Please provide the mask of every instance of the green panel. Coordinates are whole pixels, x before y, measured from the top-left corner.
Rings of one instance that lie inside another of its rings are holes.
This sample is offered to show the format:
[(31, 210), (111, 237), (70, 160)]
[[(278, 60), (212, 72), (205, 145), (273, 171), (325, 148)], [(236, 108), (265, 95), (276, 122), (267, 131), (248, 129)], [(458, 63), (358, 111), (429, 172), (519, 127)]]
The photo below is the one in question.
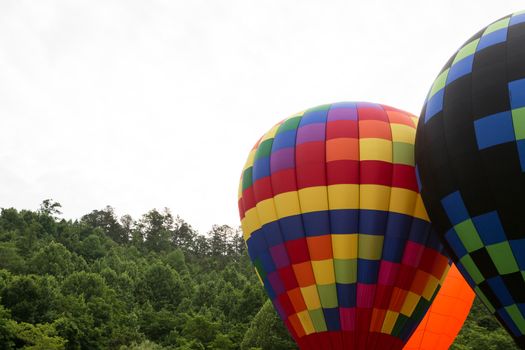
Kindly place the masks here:
[(327, 327), (325, 322), (324, 315), (322, 309), (318, 309), (314, 310), (309, 310), (309, 314), (313, 324), (316, 331), (317, 332), (322, 332), (327, 331)]
[(286, 120), (281, 124), (276, 134), (291, 130), (296, 130), (298, 127), (302, 117), (300, 116), (296, 116), (298, 117), (293, 117)]
[(519, 268), (517, 264), (514, 256), (512, 250), (508, 241), (504, 241), (499, 243), (487, 246), (486, 248), (493, 261), (493, 262), (497, 269), (500, 274), (507, 274), (519, 271)]
[(462, 47), (457, 53), (452, 65), (466, 57), (471, 55), (474, 54), (479, 42), (479, 39), (476, 39)]
[(243, 191), (250, 187), (253, 183), (252, 173), (253, 171), (252, 167), (250, 167), (246, 169), (245, 170), (242, 177), (242, 189)]
[(484, 304), (489, 310), (491, 313), (495, 313), (496, 310), (495, 309), (481, 290), (477, 285), (474, 289), (475, 292), (477, 296), (481, 299)]
[(273, 137), (272, 139), (268, 139), (259, 144), (259, 145), (256, 151), (254, 160), (256, 160), (263, 157), (268, 157), (271, 153), (272, 146), (273, 142)]
[(333, 308), (338, 306), (337, 291), (336, 286), (335, 284), (331, 284), (329, 285), (317, 285), (318, 292), (320, 297), (321, 304), (323, 308)]
[(514, 305), (506, 306), (505, 309), (508, 313), (516, 325), (519, 330), (522, 334), (525, 334), (525, 318), (524, 318), (516, 304), (512, 304)]
[(262, 263), (259, 258), (256, 258), (256, 259), (253, 263), (261, 279), (264, 280), (266, 277), (266, 273), (263, 267)]
[(478, 285), (483, 281), (484, 281), (484, 277), (483, 276), (475, 264), (470, 255), (467, 254), (459, 260), (460, 262), (466, 270), (474, 282)]
[(516, 12), (512, 14), (512, 17), (522, 14), (525, 14), (525, 10), (521, 10), (521, 11)]
[(507, 17), (491, 24), (486, 28), (483, 34), (483, 36), (487, 35), (487, 34), (491, 33), (500, 29), (507, 28), (510, 21), (510, 17)]
[(327, 105), (322, 105), (311, 108), (307, 110), (307, 112), (324, 111), (330, 110), (331, 104), (325, 104)]
[(445, 87), (446, 81), (448, 75), (449, 69), (447, 69), (441, 73), (436, 79), (430, 91), (428, 98), (428, 100), (436, 93), (440, 90)]
[(392, 330), (392, 331), (391, 335), (397, 337), (401, 337), (403, 331), (405, 331), (406, 325), (409, 319), (408, 317), (400, 313)]
[(339, 283), (349, 284), (357, 282), (357, 259), (334, 259), (334, 266), (336, 282)]
[(525, 107), (524, 107), (512, 110), (512, 115), (514, 131), (515, 131), (515, 136), (517, 140), (525, 139)]
[(454, 228), (458, 235), (461, 241), (468, 252), (472, 252), (479, 249), (483, 247), (484, 245), (471, 219), (468, 219), (454, 226)]
[(402, 142), (393, 142), (393, 163), (398, 164), (403, 164), (411, 166), (415, 166), (414, 155), (414, 145)]
[(384, 236), (380, 235), (358, 234), (358, 258), (366, 259), (371, 260), (377, 260), (381, 259), (383, 246)]

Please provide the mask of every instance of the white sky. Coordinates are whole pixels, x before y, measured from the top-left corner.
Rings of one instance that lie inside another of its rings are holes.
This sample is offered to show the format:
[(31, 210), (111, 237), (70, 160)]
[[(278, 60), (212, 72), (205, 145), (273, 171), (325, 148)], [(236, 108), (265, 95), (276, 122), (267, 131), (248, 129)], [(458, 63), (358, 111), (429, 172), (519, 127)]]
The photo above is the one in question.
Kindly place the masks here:
[(468, 38), (491, 21), (525, 7), (522, 1), (397, 1), (259, 0), (83, 1), (1, 0), (0, 10), (0, 207), (36, 209), (43, 199), (52, 198), (62, 203), (65, 218), (75, 218), (109, 204), (121, 215), (128, 213), (136, 217), (150, 209), (167, 207), (204, 233), (215, 223), (238, 226), (237, 185), (245, 158), (258, 137), (278, 121), (295, 112), (324, 103), (358, 100), (384, 103), (418, 114), (433, 79), (449, 57)]

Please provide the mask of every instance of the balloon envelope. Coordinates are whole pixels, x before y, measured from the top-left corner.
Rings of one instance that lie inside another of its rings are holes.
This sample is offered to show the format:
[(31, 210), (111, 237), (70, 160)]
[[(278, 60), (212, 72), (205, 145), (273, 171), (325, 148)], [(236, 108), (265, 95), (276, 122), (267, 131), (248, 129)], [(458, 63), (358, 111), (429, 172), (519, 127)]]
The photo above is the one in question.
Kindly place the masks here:
[(448, 244), (458, 268), (480, 298), (512, 335), (521, 347), (525, 348), (525, 58), (525, 13), (515, 13), (491, 24), (473, 36), (450, 59), (436, 79), (427, 97), (418, 128), (416, 144), (416, 160), (423, 198), (431, 219)]
[(401, 349), (424, 315), (449, 265), (449, 261), (437, 236), (432, 229), (417, 189), (414, 167), (413, 149), (417, 118), (394, 108), (372, 103), (348, 103), (319, 106), (293, 116), (276, 125), (260, 139), (250, 153), (242, 174), (239, 191), (239, 210), (245, 239), (250, 257), (263, 284), (278, 313), (301, 349)]
[(403, 349), (406, 350), (445, 350), (449, 349), (457, 335), (460, 331), (468, 315), (475, 297), (475, 294), (457, 269), (454, 264), (452, 265), (437, 295), (431, 305), (425, 316)]

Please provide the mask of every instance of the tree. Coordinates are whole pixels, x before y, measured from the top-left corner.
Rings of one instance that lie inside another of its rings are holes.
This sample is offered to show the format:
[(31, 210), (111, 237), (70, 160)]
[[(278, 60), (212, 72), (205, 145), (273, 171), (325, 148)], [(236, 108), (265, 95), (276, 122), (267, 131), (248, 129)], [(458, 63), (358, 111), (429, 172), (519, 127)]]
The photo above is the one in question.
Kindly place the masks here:
[(73, 259), (73, 255), (65, 246), (60, 243), (55, 242), (51, 242), (44, 246), (32, 257), (28, 269), (33, 272), (41, 275), (48, 274), (58, 277), (63, 277), (72, 273), (75, 269), (75, 264)]
[[(90, 214), (85, 215), (81, 218), (81, 222), (86, 224), (93, 228), (100, 228), (104, 233), (107, 236), (117, 243), (127, 243), (130, 239), (128, 227), (124, 227), (119, 221), (112, 207), (108, 205), (104, 209), (100, 210), (93, 210)], [(126, 223), (128, 217), (122, 221)]]
[(45, 199), (40, 205), (40, 207), (39, 212), (45, 215), (55, 218), (63, 213), (60, 210), (62, 207), (60, 203), (55, 201), (51, 199)]

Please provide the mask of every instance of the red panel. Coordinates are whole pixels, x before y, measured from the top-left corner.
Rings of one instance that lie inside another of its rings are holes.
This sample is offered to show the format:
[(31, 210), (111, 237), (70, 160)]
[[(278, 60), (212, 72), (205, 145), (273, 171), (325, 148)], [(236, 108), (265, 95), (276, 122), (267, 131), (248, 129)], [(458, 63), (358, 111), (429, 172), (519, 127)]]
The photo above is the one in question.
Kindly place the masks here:
[(238, 207), (239, 213), (241, 220), (245, 217), (245, 212), (243, 202), (243, 198), (241, 197), (238, 202)]
[(392, 172), (393, 168), (392, 163), (387, 163), (389, 162), (366, 160), (368, 161), (361, 161), (360, 163), (361, 169), (360, 180), (361, 184), (371, 184), (382, 185), (390, 187), (392, 182)]
[(248, 188), (243, 192), (242, 196), (244, 203), (244, 207), (245, 211), (247, 211), (252, 208), (255, 207), (256, 203), (253, 190), (253, 188), (252, 186)]
[(359, 184), (359, 161), (351, 160), (339, 160), (335, 161), (326, 163), (327, 177), (327, 185), (340, 184)]
[(287, 316), (289, 316), (295, 313), (294, 310), (294, 308), (289, 298), (287, 293), (284, 293), (280, 295), (279, 294), (278, 298), (283, 310)]
[(262, 201), (273, 197), (273, 193), (272, 189), (271, 178), (268, 176), (255, 181), (253, 185), (254, 191), (254, 195), (256, 202), (260, 202)]
[(381, 309), (388, 309), (390, 302), (390, 297), (392, 293), (394, 287), (392, 286), (381, 285), (377, 285), (376, 290), (376, 292), (374, 300), (374, 308)]
[(286, 266), (286, 267), (279, 269), (278, 270), (280, 276), (285, 288), (287, 291), (298, 287), (297, 280), (296, 280), (294, 272), (291, 266)]
[(441, 254), (434, 250), (435, 249), (425, 248), (420, 260), (419, 268), (424, 271), (430, 273), (428, 274), (433, 274), (434, 270), (434, 264), (437, 263), (437, 260)]
[(335, 121), (331, 121), (327, 123), (326, 130), (326, 140), (337, 138), (359, 138), (358, 131), (358, 126), (357, 121), (351, 120), (337, 120)]
[(359, 120), (379, 120), (383, 121), (388, 122), (388, 117), (385, 111), (381, 109), (375, 108), (370, 108), (365, 107), (361, 108), (358, 108), (358, 116)]
[(287, 249), (290, 261), (292, 264), (296, 264), (310, 260), (307, 243), (305, 238), (301, 238), (299, 239), (291, 240), (285, 242), (286, 248)]
[(297, 173), (297, 183), (298, 189), (300, 189), (315, 186), (326, 186), (326, 176), (325, 163), (311, 163), (307, 164), (297, 165), (296, 169)]
[(414, 167), (407, 165), (399, 164), (393, 164), (393, 176), (392, 187), (396, 187), (405, 188), (419, 193)]
[(295, 173), (295, 169), (287, 169), (271, 174), (271, 178), (274, 196), (278, 194), (297, 190), (297, 187)]
[(296, 165), (308, 164), (312, 163), (325, 165), (325, 141), (318, 141), (316, 142), (309, 142), (296, 146), (295, 152), (296, 160)]
[(407, 265), (401, 264), (397, 280), (396, 286), (400, 288), (405, 290), (409, 290), (416, 271), (416, 268)]

